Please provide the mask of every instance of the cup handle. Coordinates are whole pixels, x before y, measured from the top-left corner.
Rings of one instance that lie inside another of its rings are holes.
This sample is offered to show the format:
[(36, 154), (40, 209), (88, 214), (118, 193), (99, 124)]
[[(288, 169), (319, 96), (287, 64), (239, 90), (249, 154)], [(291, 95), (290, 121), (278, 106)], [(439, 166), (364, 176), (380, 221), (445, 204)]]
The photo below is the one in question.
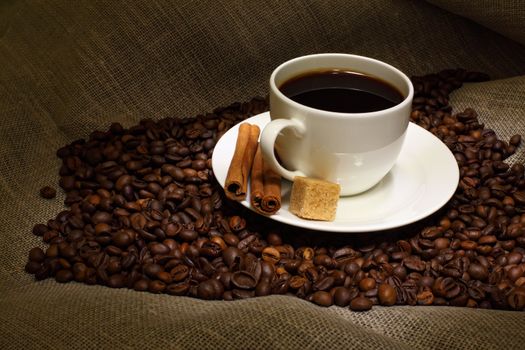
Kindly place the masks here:
[(304, 173), (298, 170), (292, 171), (285, 169), (277, 160), (274, 153), (274, 147), (276, 139), (282, 130), (288, 128), (293, 128), (296, 132), (296, 137), (302, 137), (306, 130), (303, 123), (294, 119), (275, 119), (266, 125), (262, 132), (260, 141), (261, 149), (264, 158), (274, 170), (283, 177), (293, 182), (294, 176), (306, 176)]

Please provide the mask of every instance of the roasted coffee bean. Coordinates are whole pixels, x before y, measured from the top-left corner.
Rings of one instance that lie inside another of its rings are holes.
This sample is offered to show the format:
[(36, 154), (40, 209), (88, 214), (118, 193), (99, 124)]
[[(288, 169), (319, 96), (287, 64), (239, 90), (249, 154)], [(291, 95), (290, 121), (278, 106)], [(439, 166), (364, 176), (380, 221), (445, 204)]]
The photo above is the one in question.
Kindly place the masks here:
[(163, 270), (162, 266), (159, 266), (161, 265), (151, 263), (144, 266), (143, 269), (144, 274), (145, 274), (151, 278), (154, 279), (158, 276), (156, 275)]
[(359, 297), (354, 298), (350, 303), (350, 309), (354, 311), (367, 311), (371, 309), (373, 305), (373, 302), (368, 298), (359, 296)]
[(285, 294), (288, 292), (289, 288), (289, 281), (288, 277), (284, 276), (279, 277), (273, 281), (272, 286), (272, 293), (275, 294)]
[(167, 254), (170, 252), (170, 248), (165, 245), (161, 243), (154, 242), (149, 245), (149, 247), (150, 253), (153, 255), (158, 255)]
[(246, 223), (245, 219), (238, 216), (232, 216), (229, 220), (229, 227), (235, 232), (241, 231), (242, 230), (246, 227)]
[[(235, 288), (230, 291), (227, 291), (223, 294), (223, 298), (226, 300), (233, 300), (246, 299), (250, 298), (255, 297), (255, 292), (253, 291), (238, 289)], [(231, 299), (228, 299), (225, 294), (229, 292), (231, 295)]]
[(390, 285), (391, 284), (384, 283), (378, 286), (378, 297), (381, 305), (388, 306), (394, 305), (396, 302), (397, 298), (397, 294), (395, 288)]
[(199, 254), (210, 258), (215, 258), (221, 255), (221, 247), (217, 244), (214, 243), (210, 241), (211, 242), (205, 242), (199, 250)]
[(33, 227), (32, 231), (34, 235), (38, 236), (42, 236), (49, 230), (47, 226), (43, 224), (37, 224)]
[(168, 285), (173, 281), (173, 279), (171, 273), (164, 271), (162, 271), (157, 274), (157, 278), (161, 281)]
[(347, 277), (346, 273), (343, 272), (345, 271), (337, 270), (332, 270), (329, 274), (334, 280), (334, 286), (336, 286), (343, 285)]
[(366, 278), (364, 278), (359, 281), (359, 287), (361, 291), (365, 291), (365, 292), (373, 289), (376, 287), (376, 283), (375, 279), (368, 277)]
[(57, 272), (55, 276), (55, 280), (60, 283), (66, 283), (72, 281), (74, 278), (73, 272), (71, 270), (67, 269), (62, 269)]
[[(49, 264), (44, 264), (35, 272), (34, 272), (36, 281), (37, 280), (42, 280), (52, 276), (52, 272), (50, 266), (49, 268)], [(27, 271), (27, 272), (32, 273), (32, 272)], [(35, 267), (37, 266), (32, 265)]]
[(351, 263), (347, 263), (344, 267), (344, 271), (350, 276), (355, 276), (355, 274), (362, 268), (355, 262), (349, 262)]
[(107, 272), (111, 274), (120, 273), (122, 270), (121, 260), (119, 258), (115, 257), (111, 258), (107, 264)]
[(275, 248), (270, 246), (265, 248), (262, 251), (262, 259), (265, 261), (275, 264), (280, 261), (280, 254), (278, 250)]
[(521, 141), (521, 135), (513, 135), (510, 139), (509, 144), (517, 147), (518, 146), (520, 145)]
[(58, 245), (56, 244), (51, 244), (47, 249), (45, 255), (49, 258), (54, 258), (58, 256), (59, 252)]
[(125, 277), (124, 275), (120, 274), (114, 274), (110, 276), (107, 282), (107, 286), (111, 287), (112, 288), (122, 288), (124, 287), (126, 282)]
[(420, 258), (413, 256), (404, 259), (403, 262), (404, 266), (411, 270), (421, 272), (425, 270), (426, 266), (425, 262), (420, 259)]
[(302, 259), (307, 260), (313, 260), (315, 253), (313, 249), (309, 247), (307, 247), (302, 250)]
[(39, 272), (42, 268), (42, 264), (41, 263), (37, 261), (30, 260), (26, 263), (25, 267), (25, 271), (31, 274), (35, 274)]
[(153, 280), (148, 282), (148, 291), (152, 293), (162, 293), (166, 288), (166, 284), (163, 282), (159, 280)]
[(247, 252), (248, 252), (253, 245), (257, 244), (258, 239), (256, 235), (254, 234), (250, 234), (252, 235), (249, 235), (243, 239), (238, 243), (237, 248), (246, 253)]
[(179, 233), (178, 237), (179, 237), (183, 240), (189, 242), (193, 241), (198, 238), (198, 233), (194, 230), (188, 229), (184, 229)]
[(315, 291), (317, 292), (313, 293), (312, 300), (316, 305), (327, 307), (332, 305), (333, 303), (333, 299), (332, 295), (328, 292), (324, 291)]
[(275, 266), (272, 264), (265, 261), (261, 261), (260, 265), (261, 271), (261, 278), (266, 278), (271, 279), (274, 277), (275, 273)]
[(507, 301), (510, 307), (515, 310), (523, 310), (525, 307), (525, 288), (523, 287), (516, 287), (508, 294)]
[(507, 274), (508, 278), (512, 281), (516, 281), (518, 279), (523, 276), (524, 272), (524, 268), (520, 265), (516, 265), (507, 270)]
[(516, 252), (512, 252), (507, 255), (507, 264), (511, 265), (520, 264), (522, 261), (524, 256), (522, 253)]
[(433, 290), (436, 295), (449, 299), (456, 297), (461, 291), (460, 287), (456, 280), (451, 277), (438, 277), (435, 281), (433, 286)]
[(132, 244), (134, 241), (133, 233), (126, 230), (121, 230), (117, 232), (116, 232), (112, 238), (114, 244), (118, 246), (118, 247), (125, 248)]
[(229, 247), (222, 252), (222, 257), (226, 265), (232, 269), (237, 268), (240, 266), (241, 258), (244, 254), (241, 250), (236, 247)]
[(41, 263), (43, 262), (46, 256), (42, 249), (38, 247), (34, 247), (36, 248), (32, 248), (29, 252), (29, 260), (34, 262)]
[(133, 285), (133, 289), (137, 291), (147, 291), (149, 287), (149, 283), (148, 280), (144, 279), (138, 279)]
[(232, 246), (237, 246), (239, 242), (239, 237), (235, 235), (232, 233), (225, 233), (223, 237), (224, 240), (227, 245)]
[(214, 279), (209, 279), (199, 283), (197, 290), (197, 297), (207, 300), (217, 299), (221, 298), (224, 292), (224, 288), (222, 284), (218, 280)]
[(178, 264), (170, 270), (170, 274), (173, 281), (178, 282), (185, 280), (189, 275), (190, 273), (190, 268), (187, 266), (183, 264)]
[(91, 218), (92, 223), (95, 225), (99, 224), (100, 223), (110, 223), (112, 219), (112, 215), (110, 213), (103, 211), (96, 211)]
[(46, 199), (50, 199), (55, 198), (56, 194), (56, 189), (52, 188), (54, 187), (47, 186), (45, 186), (41, 188), (39, 192), (40, 192), (41, 197), (45, 198)]
[(72, 258), (76, 256), (76, 249), (72, 246), (71, 245), (66, 243), (67, 242), (63, 242), (63, 243), (58, 245), (59, 251), (60, 256), (71, 259)]
[(315, 291), (316, 290), (325, 291), (331, 289), (333, 285), (334, 287), (335, 281), (335, 280), (332, 276), (328, 276), (321, 279), (314, 283), (313, 287)]
[(84, 282), (86, 279), (88, 275), (88, 268), (84, 263), (78, 262), (73, 265), (72, 271), (73, 269), (74, 280), (78, 282)]
[(173, 284), (169, 284), (166, 288), (166, 293), (172, 295), (183, 296), (188, 294), (190, 288), (190, 284), (188, 283), (171, 283)]
[(433, 285), (435, 280), (434, 277), (430, 276), (422, 276), (419, 280), (419, 285), (422, 287), (426, 287), (431, 288)]
[(310, 267), (308, 267), (304, 273), (304, 275), (310, 282), (315, 283), (319, 280), (319, 271), (315, 268), (312, 266)]
[(488, 278), (489, 274), (488, 268), (480, 264), (472, 263), (471, 263), (468, 270), (468, 274), (469, 274), (471, 278), (482, 281), (484, 281)]
[(450, 241), (448, 238), (443, 237), (439, 237), (434, 241), (434, 245), (435, 249), (440, 250), (441, 250), (445, 249), (449, 247)]
[(352, 294), (348, 288), (342, 287), (336, 287), (333, 292), (333, 296), (334, 302), (335, 305), (343, 307), (348, 306), (352, 298)]
[(317, 254), (313, 260), (315, 265), (320, 265), (330, 268), (334, 265), (334, 261), (326, 254)]
[(258, 296), (263, 296), (270, 295), (271, 293), (271, 284), (269, 279), (267, 278), (262, 278), (257, 285), (255, 289), (255, 295)]
[[(369, 298), (372, 299), (377, 299), (378, 291), (378, 289), (376, 288), (369, 290), (363, 293), (364, 296)], [(376, 303), (377, 305), (377, 302), (373, 302)]]
[(234, 272), (231, 278), (231, 282), (238, 288), (243, 289), (253, 289), (257, 285), (257, 281), (255, 277), (250, 273), (246, 271), (238, 271)]
[(431, 290), (424, 290), (419, 293), (418, 293), (416, 297), (417, 299), (417, 304), (420, 305), (431, 305), (434, 303), (435, 299), (433, 294)]

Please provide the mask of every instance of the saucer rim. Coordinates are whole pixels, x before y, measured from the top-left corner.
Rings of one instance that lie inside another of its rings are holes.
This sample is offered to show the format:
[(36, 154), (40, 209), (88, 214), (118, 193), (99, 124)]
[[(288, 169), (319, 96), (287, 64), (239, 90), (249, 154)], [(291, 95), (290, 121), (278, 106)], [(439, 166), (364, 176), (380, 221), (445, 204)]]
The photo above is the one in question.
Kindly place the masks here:
[[(352, 224), (344, 225), (344, 221), (334, 225), (338, 221), (324, 221), (308, 220), (297, 217), (291, 217), (278, 215), (279, 212), (273, 215), (264, 215), (257, 212), (251, 205), (249, 201), (249, 195), (250, 181), (248, 184), (248, 195), (246, 199), (240, 202), (243, 206), (260, 215), (284, 224), (316, 231), (327, 232), (354, 233), (375, 232), (383, 231), (405, 226), (426, 218), (440, 209), (450, 200), (456, 191), (459, 181), (459, 168), (455, 159), (452, 153), (441, 140), (428, 131), (414, 123), (410, 122), (407, 131), (407, 137), (411, 129), (418, 128), (426, 137), (430, 137), (442, 144), (443, 155), (448, 152), (450, 165), (455, 165), (448, 170), (455, 170), (455, 174), (450, 174), (454, 179), (455, 186), (450, 185), (450, 193), (443, 196), (439, 203), (419, 212), (419, 215), (415, 215), (405, 220), (397, 220), (392, 222), (392, 224), (385, 223), (379, 224), (373, 224), (368, 227), (362, 223), (352, 226)], [(217, 161), (215, 149), (221, 149), (221, 140), (224, 142), (226, 135), (237, 131), (240, 124), (244, 122), (251, 123), (257, 123), (262, 129), (270, 120), (269, 112), (263, 112), (240, 122), (227, 131), (216, 144), (212, 156), (212, 166), (215, 177), (220, 186), (224, 189), (224, 185), (225, 177), (221, 182), (215, 173), (215, 166)], [(281, 207), (280, 211), (283, 210), (290, 214), (290, 211)], [(289, 183), (291, 182), (283, 178), (282, 181)], [(406, 148), (404, 144), (401, 153)], [(264, 118), (268, 120), (260, 120)], [(338, 202), (341, 201), (341, 197)]]

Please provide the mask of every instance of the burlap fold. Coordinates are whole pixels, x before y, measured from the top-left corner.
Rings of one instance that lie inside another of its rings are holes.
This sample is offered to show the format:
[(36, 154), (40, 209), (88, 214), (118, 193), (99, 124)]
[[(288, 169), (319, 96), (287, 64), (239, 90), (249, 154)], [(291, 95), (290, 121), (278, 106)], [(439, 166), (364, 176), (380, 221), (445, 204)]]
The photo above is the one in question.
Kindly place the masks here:
[(488, 0), (476, 1), (475, 4), (471, 2), (462, 0), (426, 0), (447, 10), (470, 19), (491, 29), (505, 36), (513, 39), (525, 45), (525, 11), (522, 1), (516, 1), (498, 0), (500, 1)]
[[(262, 4), (257, 1), (140, 1), (136, 2), (104, 1), (12, 1), (0, 3), (0, 206), (0, 349), (84, 348), (240, 348), (453, 349), (521, 348), (525, 342), (525, 313), (438, 307), (375, 307), (368, 313), (357, 313), (338, 307), (322, 308), (293, 297), (275, 296), (235, 302), (212, 302), (71, 283), (63, 286), (52, 280), (37, 282), (23, 271), (29, 249), (43, 243), (30, 233), (34, 223), (44, 223), (63, 209), (63, 192), (51, 201), (39, 197), (38, 190), (45, 185), (57, 186), (59, 162), (54, 153), (58, 147), (118, 121), (129, 127), (142, 118), (183, 117), (209, 112), (216, 107), (266, 94), (268, 76), (273, 68), (290, 57), (316, 52), (347, 52), (368, 55), (392, 63), (411, 75), (428, 73), (452, 66), (489, 73), (495, 81), (464, 86), (451, 97), (456, 110), (474, 106), (483, 121), (506, 138), (525, 131), (525, 47), (482, 26), (422, 1), (272, 1)], [(511, 161), (525, 161), (523, 145)]]

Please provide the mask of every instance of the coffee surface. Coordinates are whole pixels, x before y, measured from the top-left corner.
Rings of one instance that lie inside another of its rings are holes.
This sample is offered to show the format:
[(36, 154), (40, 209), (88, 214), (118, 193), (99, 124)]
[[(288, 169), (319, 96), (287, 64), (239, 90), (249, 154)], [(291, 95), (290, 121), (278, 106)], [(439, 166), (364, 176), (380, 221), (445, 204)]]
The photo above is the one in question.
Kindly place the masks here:
[(338, 70), (312, 71), (292, 78), (279, 87), (280, 91), (293, 100), (301, 104), (312, 108), (334, 112), (351, 113), (363, 113), (377, 111), (392, 107), (400, 103), (405, 97), (393, 86), (386, 82), (374, 77), (355, 72)]

